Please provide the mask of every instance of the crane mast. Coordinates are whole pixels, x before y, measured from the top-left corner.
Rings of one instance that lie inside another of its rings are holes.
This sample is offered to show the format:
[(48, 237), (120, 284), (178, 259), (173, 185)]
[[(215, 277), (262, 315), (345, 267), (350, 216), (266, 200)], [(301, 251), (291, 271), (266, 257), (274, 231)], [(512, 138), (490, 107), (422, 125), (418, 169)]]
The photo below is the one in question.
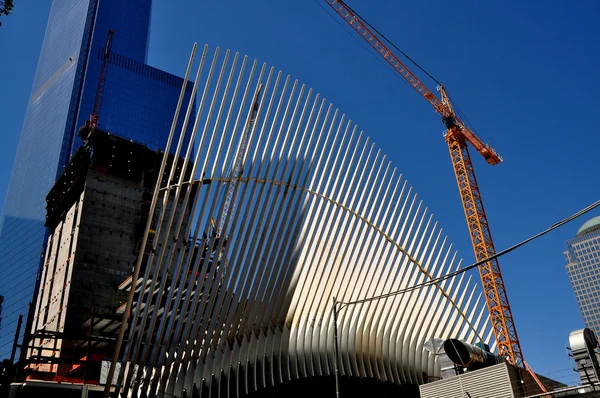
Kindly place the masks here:
[(99, 112), (104, 90), (107, 72), (110, 58), (111, 51), (112, 41), (114, 34), (114, 30), (110, 29), (108, 32), (105, 48), (103, 52), (101, 70), (100, 77), (99, 77), (95, 101), (92, 113), (90, 116), (90, 124), (92, 129), (97, 127), (97, 125), (99, 118)]
[(226, 236), (228, 232), (228, 225), (225, 223), (229, 223), (235, 213), (237, 201), (235, 197), (237, 192), (237, 188), (242, 172), (244, 162), (250, 138), (256, 119), (258, 111), (260, 94), (262, 89), (262, 84), (260, 84), (254, 98), (251, 106), (249, 118), (243, 131), (235, 158), (233, 163), (228, 181), (228, 185), (224, 203), (216, 233), (216, 237), (220, 237), (224, 232)]
[[(496, 253), (468, 148), (468, 142), (479, 152), (490, 165), (498, 164), (503, 160), (490, 145), (485, 143), (458, 118), (453, 109), (448, 96), (443, 86), (439, 85), (440, 99), (413, 73), (406, 66), (361, 19), (358, 15), (341, 0), (325, 0), (329, 6), (379, 54), (406, 81), (428, 102), (441, 117), (446, 127), (445, 139), (448, 145), (463, 207), (477, 262), (488, 258)], [(494, 259), (480, 265), (479, 271), (495, 338), (498, 346), (499, 353), (511, 364), (524, 367), (524, 360), (498, 261)]]
[[(486, 214), (466, 141), (459, 128), (455, 126), (449, 128), (445, 137), (447, 142), (470, 235), (476, 260), (481, 261), (496, 254)], [(507, 295), (498, 260), (494, 258), (478, 267), (483, 289), (500, 355), (504, 357), (513, 365), (523, 366), (523, 357)]]
[[(238, 187), (243, 171), (247, 150), (258, 113), (260, 96), (263, 86), (260, 83), (253, 99), (247, 121), (244, 127), (237, 150), (232, 162), (231, 168), (225, 180), (227, 183), (227, 188), (224, 198), (223, 206), (218, 217), (218, 223), (212, 216), (209, 221), (209, 225), (215, 240), (211, 246), (212, 255), (219, 268), (224, 252), (224, 247), (228, 239), (229, 228), (234, 217), (237, 206), (237, 199)], [(208, 240), (204, 238), (204, 251), (208, 250), (209, 246)], [(216, 243), (220, 238), (224, 239), (220, 245)], [(221, 275), (221, 283), (225, 277), (224, 271)]]

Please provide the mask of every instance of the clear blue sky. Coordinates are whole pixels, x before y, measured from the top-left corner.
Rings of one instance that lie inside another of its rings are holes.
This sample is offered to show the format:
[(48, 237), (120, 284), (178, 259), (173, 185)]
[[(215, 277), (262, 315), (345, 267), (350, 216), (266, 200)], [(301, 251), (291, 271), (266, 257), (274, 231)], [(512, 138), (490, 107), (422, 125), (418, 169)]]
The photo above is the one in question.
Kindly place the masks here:
[[(506, 162), (491, 168), (474, 152), (473, 157), (497, 249), (503, 249), (531, 235), (600, 198), (598, 157), (600, 138), (597, 132), (600, 83), (597, 77), (600, 4), (593, 0), (572, 2), (551, 0), (488, 2), (471, 0), (459, 2), (435, 0), (410, 2), (353, 0), (349, 3), (404, 50), (442, 81), (485, 140), (491, 142)], [(280, 68), (319, 91), (351, 117), (380, 145), (429, 206), (468, 264), (474, 259), (446, 145), (442, 137), (443, 125), (427, 103), (375, 59), (318, 5), (324, 0), (284, 2), (274, 0), (213, 2), (154, 0), (149, 64), (182, 75), (193, 42), (230, 48)], [(568, 281), (563, 254), (565, 240), (573, 236), (582, 223), (598, 211), (502, 258), (501, 265), (525, 357), (536, 371), (569, 383), (572, 379), (564, 347), (570, 331), (584, 326)], [(26, 108), (51, 1), (15, 1), (15, 13), (0, 20), (0, 130), (0, 197), (3, 201)]]

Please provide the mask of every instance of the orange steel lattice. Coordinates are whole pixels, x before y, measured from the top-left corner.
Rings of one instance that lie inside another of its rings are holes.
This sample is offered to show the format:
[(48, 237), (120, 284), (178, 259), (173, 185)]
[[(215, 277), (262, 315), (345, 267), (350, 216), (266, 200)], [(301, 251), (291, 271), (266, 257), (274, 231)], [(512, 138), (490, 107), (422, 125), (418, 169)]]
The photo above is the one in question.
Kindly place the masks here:
[(101, 103), (103, 95), (110, 57), (111, 51), (112, 42), (114, 34), (114, 30), (110, 29), (108, 32), (105, 48), (103, 52), (101, 70), (96, 93), (95, 100), (92, 113), (90, 116), (90, 128), (96, 128), (99, 119), (99, 115)]
[[(467, 145), (468, 141), (492, 166), (499, 163), (503, 160), (490, 146), (486, 144), (458, 118), (443, 87), (438, 86), (442, 99), (437, 98), (418, 77), (409, 70), (406, 66), (360, 18), (342, 0), (325, 0), (333, 10), (353, 28), (387, 63), (425, 99), (431, 104), (436, 112), (440, 114), (447, 129), (446, 138), (449, 147), (455, 173), (476, 258), (479, 261), (494, 255), (495, 251), (488, 223)], [(500, 353), (509, 363), (523, 367), (524, 361), (498, 262), (495, 258), (479, 267), (480, 274), (495, 337)]]
[(97, 129), (98, 125), (100, 108), (103, 95), (111, 52), (111, 49), (114, 33), (112, 29), (108, 31), (106, 44), (103, 52), (101, 68), (92, 112), (88, 120), (86, 120), (84, 126), (81, 127), (78, 134), (80, 138), (86, 141), (93, 129)]
[[(449, 127), (446, 137), (454, 170), (477, 262), (483, 260), (496, 254), (490, 230), (469, 152), (467, 144), (458, 126)], [(499, 354), (507, 359), (511, 363), (523, 367), (523, 357), (507, 296), (499, 264), (496, 258), (478, 267), (494, 332), (498, 346)]]
[[(541, 389), (542, 392), (546, 394), (547, 390), (537, 375), (532, 369), (526, 361), (522, 361), (525, 368), (531, 375), (534, 379), (537, 384)], [(546, 398), (551, 398), (550, 394), (543, 397)]]

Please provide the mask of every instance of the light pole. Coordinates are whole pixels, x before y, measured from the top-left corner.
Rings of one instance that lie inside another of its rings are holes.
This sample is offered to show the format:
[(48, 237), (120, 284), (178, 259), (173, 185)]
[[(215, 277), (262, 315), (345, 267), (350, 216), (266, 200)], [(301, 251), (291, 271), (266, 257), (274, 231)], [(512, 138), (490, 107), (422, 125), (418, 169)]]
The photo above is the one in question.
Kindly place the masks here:
[[(340, 383), (339, 356), (338, 333), (338, 314), (347, 306), (384, 299), (422, 288), (428, 286), (437, 280), (431, 280), (431, 281), (420, 284), (393, 292), (360, 300), (350, 301), (346, 302), (338, 301), (334, 295), (332, 298), (332, 304), (334, 327), (334, 373), (336, 388), (336, 398), (341, 398)], [(443, 277), (438, 279), (445, 278)]]
[(334, 372), (336, 387), (336, 398), (340, 398), (341, 394), (340, 391), (339, 368), (339, 356), (338, 351), (339, 353), (338, 340), (338, 331), (337, 322), (338, 310), (337, 306), (338, 302), (335, 296), (332, 298), (333, 302), (333, 308), (334, 330)]

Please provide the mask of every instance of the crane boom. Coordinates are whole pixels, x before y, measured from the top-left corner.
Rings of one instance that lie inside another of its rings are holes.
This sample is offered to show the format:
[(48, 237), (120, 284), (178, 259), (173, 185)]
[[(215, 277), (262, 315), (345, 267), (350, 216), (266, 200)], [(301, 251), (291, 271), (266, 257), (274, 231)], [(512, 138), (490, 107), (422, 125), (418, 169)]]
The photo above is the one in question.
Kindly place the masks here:
[(446, 97), (444, 89), (440, 86), (439, 91), (442, 91), (442, 100), (439, 99), (378, 37), (343, 1), (335, 0), (326, 0), (333, 10), (353, 28), (376, 52), (380, 54), (387, 63), (426, 100), (431, 104), (435, 111), (439, 113), (443, 118), (453, 118), (455, 123), (460, 127), (466, 140), (473, 145), (489, 164), (494, 165), (499, 163), (503, 160), (495, 151), (492, 147), (486, 144), (459, 119), (455, 114)]
[[(362, 19), (341, 0), (325, 0), (338, 15), (348, 23), (389, 65), (423, 97), (431, 104), (436, 112), (440, 114), (447, 129), (445, 136), (449, 149), (463, 207), (476, 259), (480, 261), (496, 254), (494, 246), (467, 144), (468, 141), (492, 166), (499, 163), (503, 160), (490, 146), (486, 144), (456, 116), (448, 96), (443, 86), (438, 87), (442, 99), (437, 98), (427, 87), (383, 42), (367, 25)], [(524, 360), (499, 265), (498, 260), (494, 259), (480, 266), (479, 271), (493, 329), (499, 352), (509, 363), (523, 367)]]

